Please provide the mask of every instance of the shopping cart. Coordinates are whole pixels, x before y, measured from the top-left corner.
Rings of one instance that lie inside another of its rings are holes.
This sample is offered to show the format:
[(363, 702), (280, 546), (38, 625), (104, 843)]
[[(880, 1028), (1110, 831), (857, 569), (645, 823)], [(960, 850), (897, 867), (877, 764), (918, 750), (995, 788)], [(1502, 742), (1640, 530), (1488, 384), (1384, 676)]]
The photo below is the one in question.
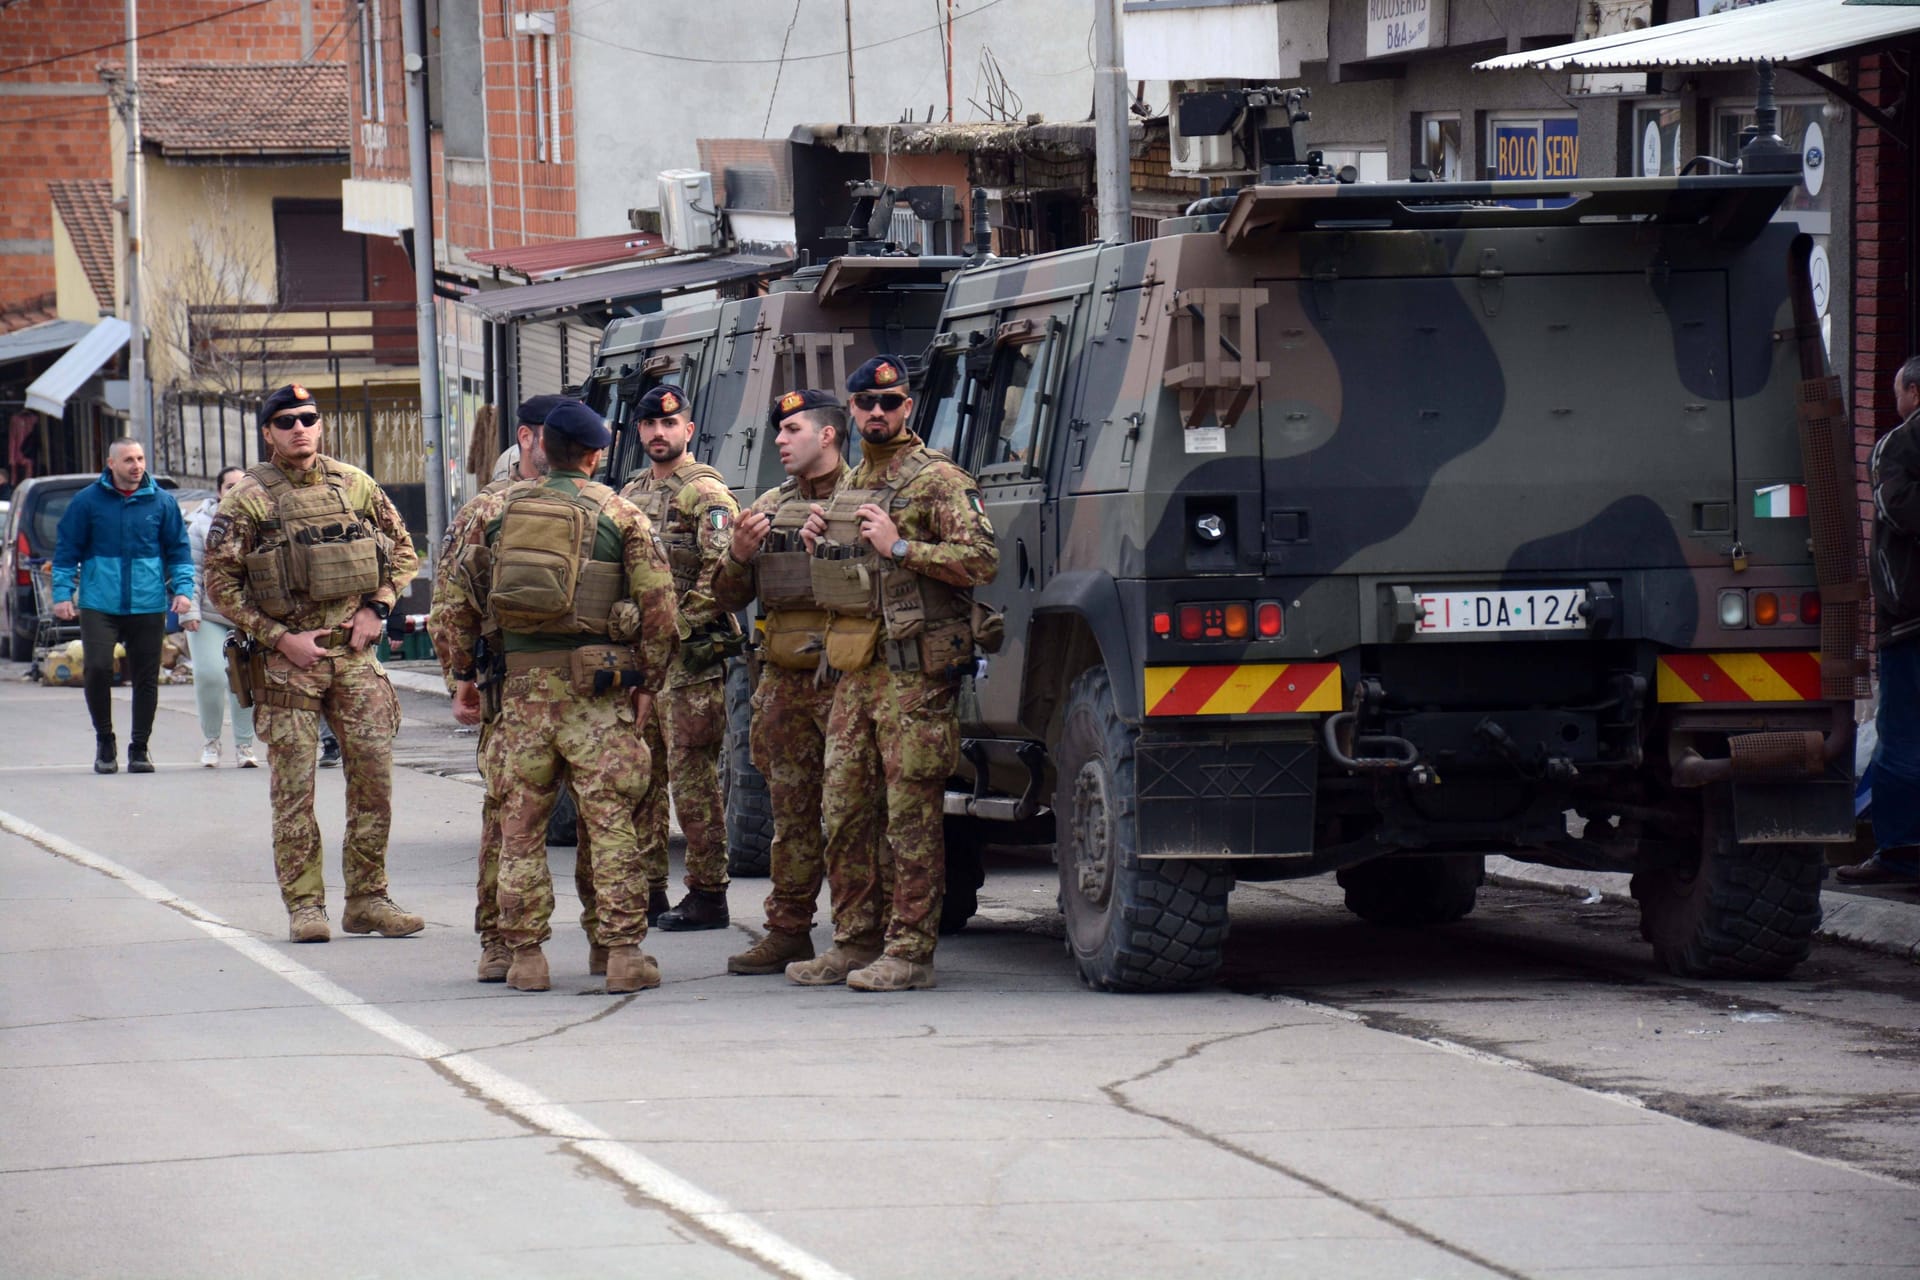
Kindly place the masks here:
[(32, 657), (35, 676), (43, 670), (45, 658), (54, 648), (62, 648), (82, 635), (78, 620), (67, 621), (57, 618), (53, 611), (52, 561), (44, 561), (30, 569), (30, 574), (35, 598), (36, 624)]

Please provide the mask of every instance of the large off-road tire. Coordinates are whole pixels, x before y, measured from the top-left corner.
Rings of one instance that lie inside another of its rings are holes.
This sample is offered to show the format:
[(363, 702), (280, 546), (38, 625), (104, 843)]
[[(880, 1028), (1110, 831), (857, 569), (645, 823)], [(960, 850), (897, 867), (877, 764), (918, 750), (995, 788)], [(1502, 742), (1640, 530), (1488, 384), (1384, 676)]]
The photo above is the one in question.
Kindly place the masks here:
[(1808, 955), (1821, 915), (1819, 886), (1825, 863), (1823, 847), (1812, 844), (1739, 845), (1733, 840), (1730, 787), (1722, 783), (1703, 789), (1699, 857), (1693, 866), (1649, 868), (1633, 874), (1630, 891), (1641, 907), (1641, 931), (1662, 967), (1677, 975), (1691, 977), (1775, 978), (1785, 976)]
[(1136, 849), (1134, 744), (1138, 733), (1118, 717), (1106, 668), (1097, 666), (1080, 675), (1071, 688), (1057, 759), (1056, 850), (1067, 945), (1084, 982), (1097, 990), (1156, 991), (1192, 986), (1210, 980), (1221, 966), (1228, 929), (1228, 899), (1235, 877), (1213, 861), (1141, 860)]
[(944, 936), (960, 933), (978, 910), (978, 891), (986, 879), (981, 849), (992, 826), (970, 818), (949, 815), (944, 819), (945, 885), (939, 928), (940, 935)]
[(752, 762), (749, 744), (751, 721), (751, 685), (745, 660), (736, 658), (729, 662), (726, 681), (727, 728), (723, 766), (726, 774), (726, 823), (731, 877), (759, 877), (769, 875), (773, 820), (770, 797), (764, 777)]
[(549, 818), (546, 843), (550, 846), (565, 847), (578, 847), (577, 825), (578, 821), (577, 809), (570, 785), (562, 785)]
[(1484, 857), (1477, 855), (1449, 855), (1412, 858), (1382, 858), (1338, 870), (1336, 878), (1343, 890), (1346, 909), (1372, 923), (1396, 926), (1428, 926), (1461, 919), (1473, 910), (1479, 885), (1484, 881)]

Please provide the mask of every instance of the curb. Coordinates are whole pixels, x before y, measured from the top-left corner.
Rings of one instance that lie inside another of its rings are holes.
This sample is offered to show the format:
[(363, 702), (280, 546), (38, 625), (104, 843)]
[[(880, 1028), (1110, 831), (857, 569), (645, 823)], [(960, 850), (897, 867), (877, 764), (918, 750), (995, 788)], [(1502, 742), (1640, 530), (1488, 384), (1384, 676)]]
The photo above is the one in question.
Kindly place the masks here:
[(385, 665), (386, 674), (394, 687), (412, 692), (450, 699), (451, 695), (441, 677), (419, 671), (396, 669), (391, 665)]
[[(1910, 904), (1827, 889), (1821, 892), (1822, 919), (1816, 937), (1920, 963), (1920, 901)], [(1502, 856), (1489, 856), (1486, 861), (1487, 882), (1503, 886), (1541, 889), (1590, 900), (1634, 905), (1629, 889), (1630, 874), (1559, 869), (1519, 862)]]

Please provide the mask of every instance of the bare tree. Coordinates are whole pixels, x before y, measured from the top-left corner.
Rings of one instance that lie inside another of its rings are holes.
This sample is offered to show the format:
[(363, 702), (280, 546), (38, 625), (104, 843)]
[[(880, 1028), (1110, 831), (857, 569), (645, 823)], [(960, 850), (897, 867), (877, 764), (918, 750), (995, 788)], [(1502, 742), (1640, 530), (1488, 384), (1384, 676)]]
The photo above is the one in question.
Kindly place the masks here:
[(185, 243), (152, 266), (150, 328), (154, 345), (165, 354), (171, 390), (234, 394), (268, 385), (265, 366), (276, 352), (275, 322), (282, 313), (272, 238), (249, 233), (239, 207), (239, 194), (230, 169), (210, 168), (203, 177), (204, 197), (199, 212), (188, 225)]

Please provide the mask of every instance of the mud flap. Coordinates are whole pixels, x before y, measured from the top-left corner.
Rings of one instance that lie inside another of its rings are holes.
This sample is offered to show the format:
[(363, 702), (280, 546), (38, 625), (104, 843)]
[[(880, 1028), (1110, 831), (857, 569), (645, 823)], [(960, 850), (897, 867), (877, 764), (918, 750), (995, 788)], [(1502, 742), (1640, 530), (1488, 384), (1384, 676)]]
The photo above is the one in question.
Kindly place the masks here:
[(1853, 840), (1855, 832), (1854, 793), (1851, 781), (1831, 778), (1804, 782), (1735, 782), (1732, 787), (1733, 835), (1738, 844), (1841, 843)]
[(1306, 857), (1312, 856), (1318, 751), (1313, 741), (1186, 736), (1173, 739), (1148, 735), (1137, 741), (1135, 757), (1139, 858)]

